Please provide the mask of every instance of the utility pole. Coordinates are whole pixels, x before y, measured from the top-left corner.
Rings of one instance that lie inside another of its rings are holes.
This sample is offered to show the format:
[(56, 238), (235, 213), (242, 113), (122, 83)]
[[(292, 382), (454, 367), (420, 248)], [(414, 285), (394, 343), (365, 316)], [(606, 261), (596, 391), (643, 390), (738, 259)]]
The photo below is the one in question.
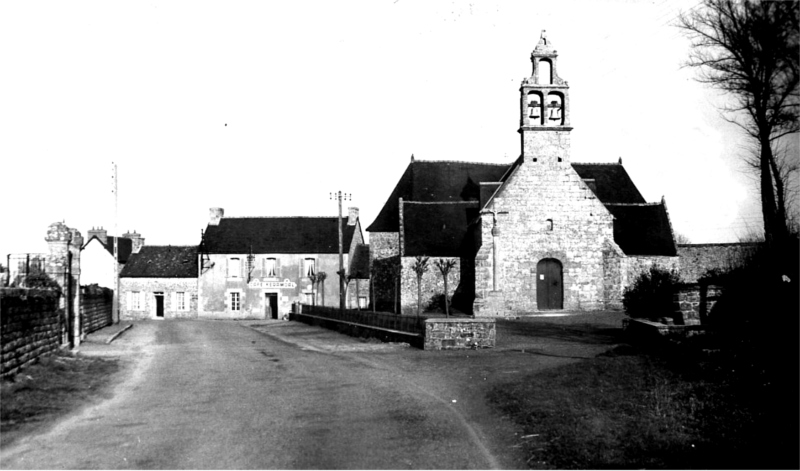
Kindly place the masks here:
[(117, 224), (118, 222), (118, 190), (117, 167), (116, 163), (112, 162), (112, 192), (114, 196), (114, 241), (113, 245), (114, 267), (114, 289), (112, 301), (112, 324), (119, 324), (119, 257), (118, 249), (119, 241)]
[(344, 297), (345, 289), (345, 273), (343, 263), (343, 242), (342, 219), (342, 202), (343, 200), (347, 201), (352, 199), (352, 194), (348, 194), (338, 191), (338, 192), (330, 194), (330, 200), (334, 199), (338, 200), (338, 209), (339, 213), (337, 223), (338, 228), (339, 268), (338, 275), (339, 273), (340, 310), (344, 312), (345, 306), (345, 301)]

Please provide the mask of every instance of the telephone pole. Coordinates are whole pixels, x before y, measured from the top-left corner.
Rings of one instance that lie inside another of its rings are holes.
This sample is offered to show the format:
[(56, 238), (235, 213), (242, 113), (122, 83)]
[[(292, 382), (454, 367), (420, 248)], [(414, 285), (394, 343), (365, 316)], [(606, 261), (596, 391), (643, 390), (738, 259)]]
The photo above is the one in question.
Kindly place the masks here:
[(338, 191), (338, 192), (330, 194), (330, 200), (334, 199), (338, 200), (338, 209), (339, 213), (337, 223), (338, 228), (339, 268), (338, 274), (339, 278), (340, 310), (344, 311), (345, 307), (345, 273), (343, 263), (343, 242), (342, 219), (342, 202), (343, 200), (347, 201), (352, 199), (352, 194), (348, 194)]
[(114, 290), (112, 300), (112, 324), (119, 324), (119, 256), (118, 249), (119, 241), (117, 224), (118, 220), (118, 190), (117, 167), (116, 163), (112, 162), (112, 192), (114, 195), (114, 241), (113, 245), (114, 267)]

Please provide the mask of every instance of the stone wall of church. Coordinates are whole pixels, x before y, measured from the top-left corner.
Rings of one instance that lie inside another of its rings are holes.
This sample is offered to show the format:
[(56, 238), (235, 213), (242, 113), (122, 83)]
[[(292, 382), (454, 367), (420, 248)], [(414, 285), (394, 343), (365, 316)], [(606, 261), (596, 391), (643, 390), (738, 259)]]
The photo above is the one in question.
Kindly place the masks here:
[[(497, 251), (493, 253), (491, 216), (484, 216), (482, 222), (482, 244), (476, 259), (476, 298), (474, 306), (476, 316), (497, 316), (540, 311), (537, 301), (537, 265), (542, 259), (551, 258), (561, 263), (563, 272), (563, 308), (569, 310), (590, 310), (601, 309), (605, 306), (604, 265), (604, 242), (613, 239), (613, 218), (571, 166), (566, 157), (558, 163), (556, 155), (563, 155), (562, 142), (556, 139), (547, 148), (538, 150), (536, 155), (545, 155), (547, 159), (526, 159), (508, 180), (491, 203), (490, 209), (508, 214), (498, 214), (496, 235)], [(493, 289), (494, 263), (496, 263), (498, 278)]]

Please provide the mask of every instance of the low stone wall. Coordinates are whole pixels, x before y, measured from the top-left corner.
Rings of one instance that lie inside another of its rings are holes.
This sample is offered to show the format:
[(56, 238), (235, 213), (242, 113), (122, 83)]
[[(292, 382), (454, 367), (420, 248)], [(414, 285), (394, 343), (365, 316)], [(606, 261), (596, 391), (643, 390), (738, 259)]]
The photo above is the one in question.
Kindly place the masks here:
[(378, 312), (350, 310), (341, 311), (337, 308), (318, 307), (302, 304), (298, 312), (293, 312), (291, 319), (340, 330), (350, 335), (364, 334), (364, 330), (373, 330), (372, 334), (378, 333), (379, 339), (409, 341), (413, 345), (428, 350), (486, 348), (495, 347), (496, 337), (495, 319), (451, 318), (405, 316)]
[(708, 328), (700, 325), (669, 325), (643, 319), (638, 319), (631, 318), (627, 319), (623, 319), (623, 331), (626, 336), (638, 343), (650, 344), (650, 342), (671, 338), (676, 339), (684, 339), (707, 333)]
[(40, 356), (58, 349), (60, 345), (61, 326), (63, 313), (59, 306), (60, 295), (55, 291), (38, 289), (8, 288), (0, 290), (0, 343), (2, 347), (2, 360), (0, 366), (0, 377), (14, 374)]
[(676, 324), (681, 325), (699, 325), (707, 322), (715, 305), (722, 293), (722, 288), (716, 285), (696, 284), (685, 284), (679, 286), (673, 296), (673, 304), (675, 314), (673, 318)]
[(425, 327), (424, 350), (487, 348), (495, 348), (496, 338), (496, 328), (495, 319), (441, 318), (430, 318), (425, 320)]
[(300, 304), (301, 308), (301, 313), (313, 315), (333, 320), (346, 322), (383, 329), (387, 329), (422, 335), (425, 331), (423, 322), (425, 317), (419, 319), (414, 316), (401, 316), (389, 313), (375, 312), (364, 310), (348, 310), (340, 311), (340, 309), (331, 307), (313, 306), (305, 304)]
[(695, 283), (704, 274), (711, 269), (728, 270), (737, 266), (759, 247), (759, 243), (721, 243), (719, 244), (686, 244), (677, 246), (678, 254), (680, 261), (680, 272), (682, 280), (687, 283)]
[(81, 331), (83, 335), (91, 333), (112, 324), (113, 291), (111, 289), (100, 287), (96, 285), (81, 286), (80, 310), (81, 326)]

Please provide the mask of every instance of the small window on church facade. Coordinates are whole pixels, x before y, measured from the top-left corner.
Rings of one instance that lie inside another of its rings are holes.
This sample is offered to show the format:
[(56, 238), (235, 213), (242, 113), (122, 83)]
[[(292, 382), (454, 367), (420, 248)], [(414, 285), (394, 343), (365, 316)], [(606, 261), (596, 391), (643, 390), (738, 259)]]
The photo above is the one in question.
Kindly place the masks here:
[(546, 231), (553, 231), (553, 220), (551, 219), (547, 219), (546, 222), (546, 226), (545, 224)]

